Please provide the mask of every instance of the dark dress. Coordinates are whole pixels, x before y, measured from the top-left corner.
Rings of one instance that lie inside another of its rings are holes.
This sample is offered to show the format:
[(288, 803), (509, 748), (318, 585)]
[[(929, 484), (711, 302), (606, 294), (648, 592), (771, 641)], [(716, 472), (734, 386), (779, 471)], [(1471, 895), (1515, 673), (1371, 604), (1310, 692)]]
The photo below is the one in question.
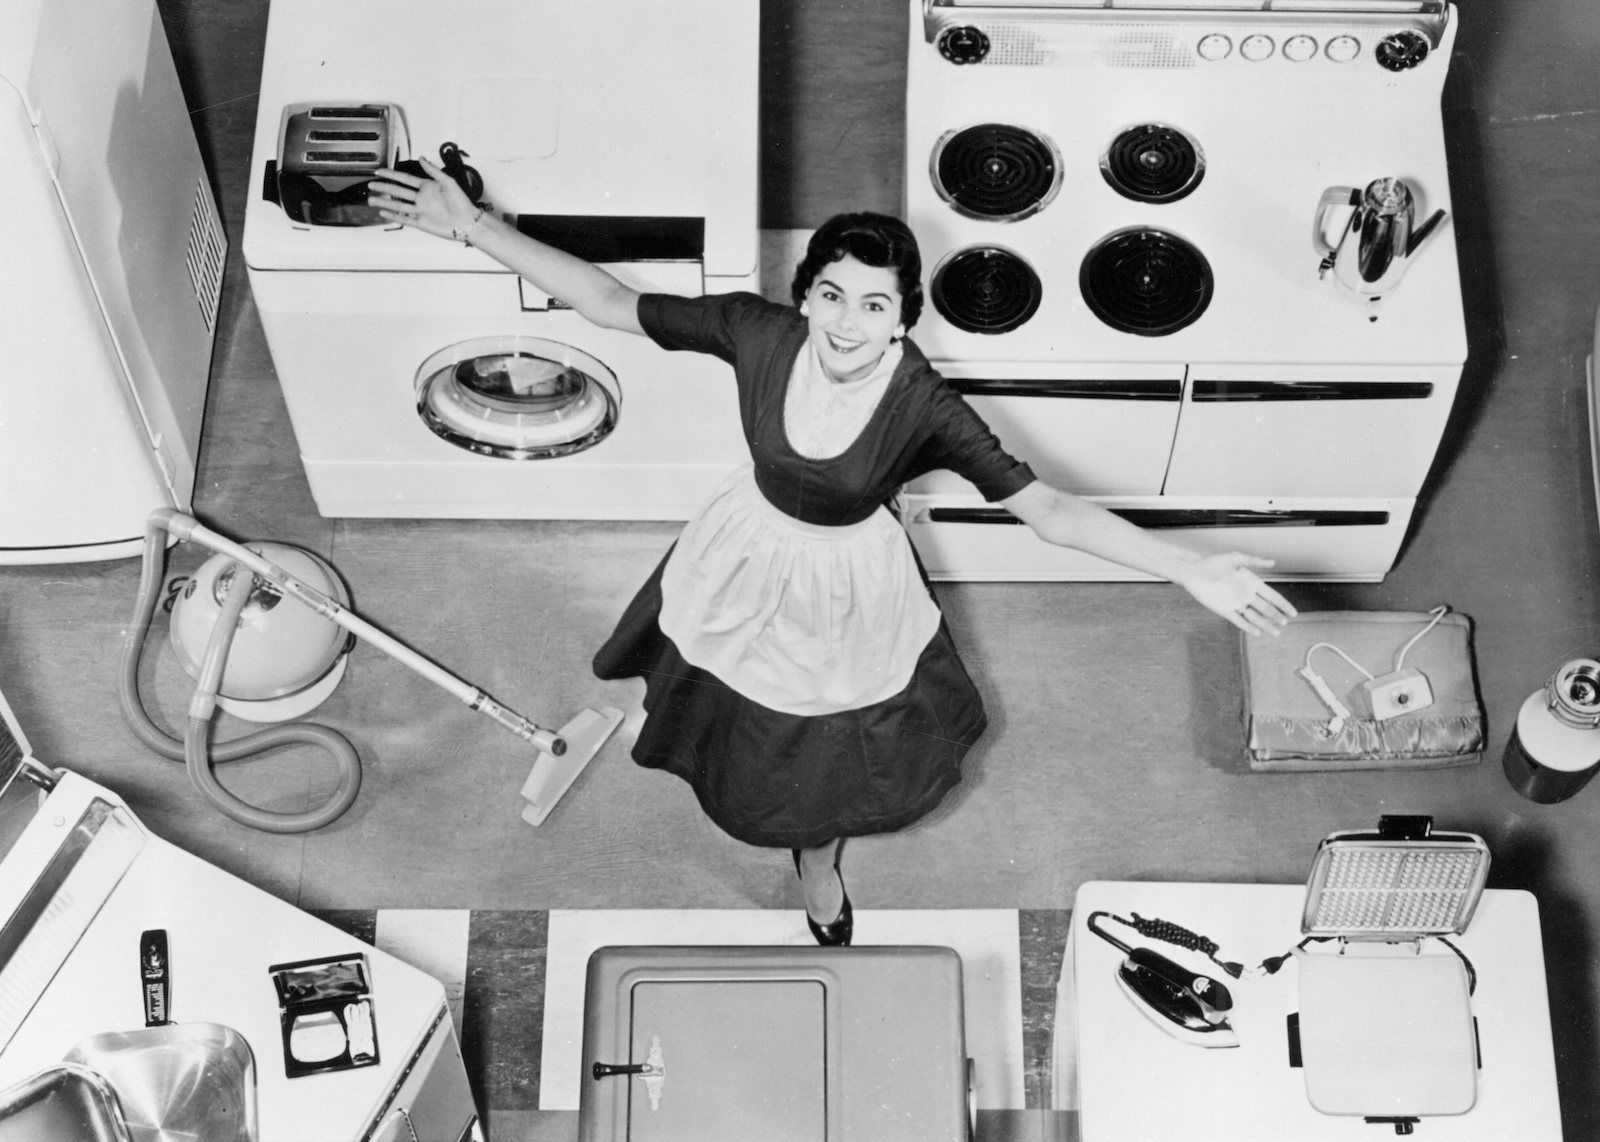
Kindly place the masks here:
[[(986, 727), (984, 709), (941, 616), (905, 687), (884, 700), (837, 712), (803, 715), (771, 709), (688, 660), (661, 627), (663, 573), (670, 551), (633, 600), (593, 662), (599, 678), (644, 677), (646, 717), (632, 753), (636, 763), (673, 772), (690, 783), (706, 813), (727, 833), (750, 844), (791, 848), (815, 846), (835, 837), (893, 831), (925, 815), (959, 780), (961, 759)], [(638, 316), (647, 334), (664, 348), (708, 352), (734, 365), (743, 430), (752, 454), (755, 485), (769, 505), (803, 523), (836, 527), (859, 523), (880, 510), (906, 481), (934, 469), (948, 468), (969, 479), (989, 501), (1003, 499), (1033, 482), (1032, 470), (1006, 453), (982, 421), (908, 341), (900, 365), (859, 437), (838, 456), (817, 461), (795, 453), (785, 434), (784, 401), (791, 370), (807, 339), (806, 321), (795, 311), (747, 293), (688, 298), (651, 294), (640, 299)]]

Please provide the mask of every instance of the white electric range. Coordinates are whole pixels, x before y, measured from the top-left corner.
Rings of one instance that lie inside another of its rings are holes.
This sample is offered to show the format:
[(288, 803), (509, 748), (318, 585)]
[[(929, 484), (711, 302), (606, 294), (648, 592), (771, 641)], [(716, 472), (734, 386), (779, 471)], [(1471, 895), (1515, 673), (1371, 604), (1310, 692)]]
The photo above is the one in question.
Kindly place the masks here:
[(498, 0), (439, 5), (427, 0), (274, 0), (268, 24), (243, 247), (255, 298), (313, 496), (323, 516), (687, 519), (735, 464), (746, 458), (728, 367), (702, 355), (661, 353), (644, 337), (596, 328), (477, 250), (382, 222), (362, 203), (371, 168), (420, 155), (440, 165), (453, 153), (482, 180), (477, 199), (524, 230), (605, 266), (636, 288), (693, 294), (757, 288), (757, 69), (759, 11), (745, 0), (705, 0), (693, 13), (637, 0), (590, 0), (580, 5)]
[[(969, 2), (913, 0), (908, 54), (906, 216), (922, 243), (930, 301), (912, 337), (1038, 475), (1203, 550), (1245, 549), (1277, 559), (1273, 576), (1380, 580), (1395, 561), (1455, 398), (1467, 347), (1440, 104), (1456, 28), (1455, 8), (1438, 0), (1260, 0), (1246, 5), (1163, 0)], [(941, 471), (908, 486), (903, 516), (933, 577), (984, 579), (1115, 578), (1129, 573), (1076, 552), (1046, 546), (989, 505), (955, 475)], [(1419, 241), (1398, 284), (1373, 304), (1322, 272), (1318, 231), (1337, 245), (1351, 195), (1379, 178), (1399, 178), (1410, 191)]]

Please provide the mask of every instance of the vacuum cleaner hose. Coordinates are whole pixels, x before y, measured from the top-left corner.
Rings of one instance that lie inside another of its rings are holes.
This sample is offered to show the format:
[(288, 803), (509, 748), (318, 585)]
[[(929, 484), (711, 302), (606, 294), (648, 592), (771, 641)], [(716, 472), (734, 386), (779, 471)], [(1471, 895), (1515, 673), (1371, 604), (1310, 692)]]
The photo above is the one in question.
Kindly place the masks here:
[[(120, 707), (130, 728), (145, 745), (162, 756), (184, 762), (192, 783), (216, 808), (237, 821), (260, 830), (279, 833), (307, 832), (327, 825), (347, 811), (359, 792), (362, 773), (359, 758), (349, 740), (333, 729), (313, 723), (301, 722), (271, 726), (213, 746), (209, 742), (216, 697), (238, 618), (248, 600), (255, 579), (251, 574), (235, 575), (207, 647), (183, 740), (176, 739), (153, 723), (137, 691), (140, 656), (158, 603), (168, 529), (164, 513), (156, 512), (147, 525), (139, 591), (133, 620), (125, 636), (118, 690)], [(252, 805), (226, 790), (216, 778), (211, 765), (254, 756), (270, 749), (297, 742), (323, 747), (333, 758), (339, 772), (339, 787), (317, 808), (299, 813), (276, 812)]]

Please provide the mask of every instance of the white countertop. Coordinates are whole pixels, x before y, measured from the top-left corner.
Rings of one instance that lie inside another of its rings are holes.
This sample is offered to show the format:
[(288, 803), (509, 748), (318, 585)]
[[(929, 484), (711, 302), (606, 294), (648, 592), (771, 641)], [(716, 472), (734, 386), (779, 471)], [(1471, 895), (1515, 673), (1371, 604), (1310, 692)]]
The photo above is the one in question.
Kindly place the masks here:
[[(1359, 1118), (1322, 1115), (1307, 1102), (1303, 1072), (1289, 1066), (1285, 1020), (1298, 1006), (1298, 976), (1292, 959), (1275, 974), (1232, 979), (1203, 956), (1150, 940), (1130, 939), (1224, 982), (1235, 1000), (1230, 1019), (1239, 1039), (1238, 1048), (1206, 1050), (1166, 1035), (1138, 1011), (1114, 981), (1123, 953), (1084, 927), (1087, 916), (1099, 910), (1171, 921), (1219, 943), (1218, 958), (1254, 967), (1267, 958), (1284, 954), (1301, 939), (1299, 923), (1306, 890), (1301, 885), (1255, 885), (1089, 882), (1079, 888), (1058, 999), (1055, 1071), (1058, 1110), (1076, 1096), (1083, 1142), (1125, 1142), (1130, 1139), (1315, 1141), (1321, 1139), (1377, 1140), (1392, 1135), (1388, 1126), (1369, 1126)], [(1487, 890), (1465, 934), (1451, 939), (1476, 968), (1477, 986), (1470, 1005), (1477, 1022), (1481, 1058), (1476, 1105), (1464, 1115), (1428, 1117), (1415, 1129), (1433, 1142), (1538, 1142), (1562, 1137), (1537, 901), (1525, 891)], [(1453, 954), (1430, 939), (1421, 954)]]

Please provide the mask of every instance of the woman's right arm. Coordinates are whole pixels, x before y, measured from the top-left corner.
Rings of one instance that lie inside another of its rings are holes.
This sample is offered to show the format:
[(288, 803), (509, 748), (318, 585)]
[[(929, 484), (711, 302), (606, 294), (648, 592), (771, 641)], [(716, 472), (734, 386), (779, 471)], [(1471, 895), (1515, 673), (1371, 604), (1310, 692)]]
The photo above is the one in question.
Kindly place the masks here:
[(553, 298), (567, 305), (598, 326), (642, 334), (637, 312), (639, 293), (599, 267), (524, 234), (500, 218), (475, 206), (458, 184), (435, 165), (422, 158), (421, 164), (428, 177), (422, 178), (388, 169), (380, 170), (368, 199), (384, 218), (444, 238), (471, 243)]

